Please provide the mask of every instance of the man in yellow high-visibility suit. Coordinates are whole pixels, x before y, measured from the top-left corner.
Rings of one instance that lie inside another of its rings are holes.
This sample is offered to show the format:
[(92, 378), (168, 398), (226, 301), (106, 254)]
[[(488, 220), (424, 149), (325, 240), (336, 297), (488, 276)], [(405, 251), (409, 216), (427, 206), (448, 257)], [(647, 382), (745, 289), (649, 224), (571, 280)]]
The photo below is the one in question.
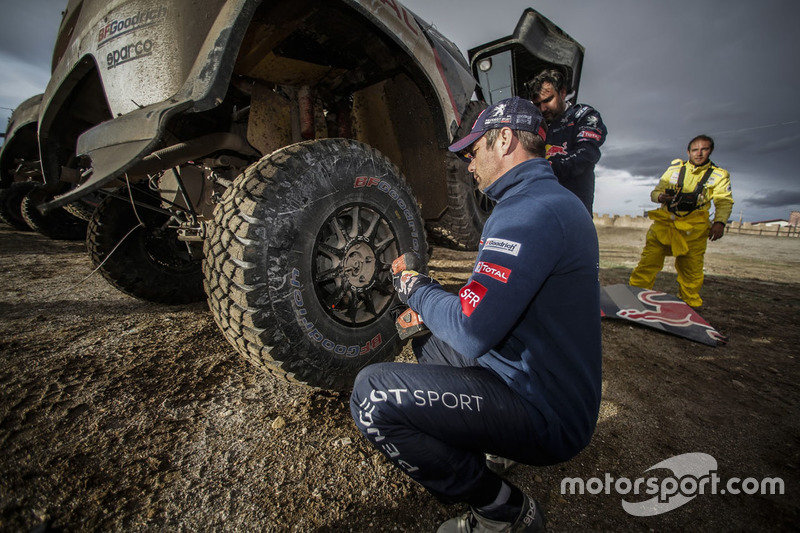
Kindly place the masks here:
[[(650, 195), (652, 201), (662, 204), (658, 209), (650, 211), (648, 215), (653, 221), (647, 234), (646, 241), (639, 263), (630, 276), (629, 285), (648, 289), (652, 289), (657, 275), (663, 268), (665, 256), (674, 256), (679, 287), (679, 297), (691, 307), (700, 307), (703, 302), (699, 294), (704, 280), (704, 257), (708, 240), (715, 241), (723, 237), (725, 225), (730, 216), (734, 202), (731, 192), (729, 172), (716, 166), (709, 160), (714, 147), (713, 139), (705, 135), (700, 135), (691, 140), (688, 146), (688, 161), (674, 160)], [(713, 201), (714, 215), (711, 221), (710, 206)]]

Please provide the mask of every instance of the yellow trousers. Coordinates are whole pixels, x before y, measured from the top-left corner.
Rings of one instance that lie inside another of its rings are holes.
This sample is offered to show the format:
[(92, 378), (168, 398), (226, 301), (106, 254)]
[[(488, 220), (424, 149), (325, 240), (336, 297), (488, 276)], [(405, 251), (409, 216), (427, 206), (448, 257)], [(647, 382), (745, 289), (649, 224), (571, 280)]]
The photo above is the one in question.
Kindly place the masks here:
[(703, 217), (691, 216), (683, 220), (674, 220), (662, 211), (652, 211), (650, 216), (654, 221), (648, 231), (645, 244), (639, 263), (630, 276), (629, 285), (652, 290), (657, 275), (663, 268), (665, 256), (674, 256), (679, 286), (679, 297), (691, 307), (700, 307), (703, 302), (699, 294), (704, 280), (704, 255), (708, 244), (709, 226), (707, 215)]

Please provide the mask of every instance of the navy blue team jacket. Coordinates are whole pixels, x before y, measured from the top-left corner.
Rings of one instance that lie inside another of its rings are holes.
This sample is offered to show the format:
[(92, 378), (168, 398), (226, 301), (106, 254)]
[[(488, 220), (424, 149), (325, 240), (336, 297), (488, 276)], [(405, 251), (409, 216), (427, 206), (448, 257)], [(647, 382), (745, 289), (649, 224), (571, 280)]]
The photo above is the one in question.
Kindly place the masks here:
[(476, 358), (480, 365), (491, 370), (533, 405), (545, 421), (539, 442), (566, 461), (588, 444), (596, 424), (601, 394), (601, 344), (598, 267), (598, 243), (593, 222), (581, 202), (558, 183), (547, 161), (538, 157), (516, 166), (487, 188), (486, 194), (497, 203), (483, 230), (480, 249), (469, 281), (456, 296), (435, 283), (420, 287), (409, 299), (409, 305), (420, 314), (431, 332), (467, 358)]
[(586, 104), (576, 104), (567, 108), (561, 116), (549, 126), (546, 140), (548, 147), (546, 158), (550, 161), (554, 172), (561, 184), (580, 198), (589, 213), (592, 213), (595, 185), (595, 166), (601, 156), (600, 148), (607, 135), (607, 129), (597, 111)]

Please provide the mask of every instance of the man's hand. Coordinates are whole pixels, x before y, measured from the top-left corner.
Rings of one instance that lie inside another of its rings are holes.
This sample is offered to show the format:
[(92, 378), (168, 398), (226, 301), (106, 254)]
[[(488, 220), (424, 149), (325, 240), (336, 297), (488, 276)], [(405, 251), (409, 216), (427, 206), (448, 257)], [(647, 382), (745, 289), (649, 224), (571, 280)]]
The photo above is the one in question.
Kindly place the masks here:
[(404, 270), (398, 275), (393, 277), (393, 283), (396, 291), (401, 301), (406, 304), (413, 293), (422, 286), (429, 284), (433, 282), (431, 278), (414, 270)]
[(712, 224), (709, 233), (709, 240), (715, 241), (723, 237), (724, 234), (725, 224), (721, 222), (716, 222)]
[(665, 204), (669, 204), (670, 203), (674, 200), (675, 196), (674, 194), (662, 193), (660, 193), (657, 199), (659, 203)]
[(391, 267), (392, 276), (395, 277), (399, 275), (406, 270), (420, 270), (424, 268), (424, 265), (419, 255), (414, 252), (407, 252), (398, 257), (392, 262)]

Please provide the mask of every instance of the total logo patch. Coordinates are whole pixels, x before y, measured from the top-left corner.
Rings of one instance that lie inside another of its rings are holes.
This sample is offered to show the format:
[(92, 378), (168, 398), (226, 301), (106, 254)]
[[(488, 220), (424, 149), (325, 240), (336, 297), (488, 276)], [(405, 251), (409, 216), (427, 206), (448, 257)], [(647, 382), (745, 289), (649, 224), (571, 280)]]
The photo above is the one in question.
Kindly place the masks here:
[(503, 239), (493, 238), (488, 238), (484, 244), (483, 251), (487, 251), (492, 250), (516, 256), (518, 255), (522, 245), (520, 243)]
[(473, 281), (462, 288), (459, 294), (463, 313), (468, 316), (472, 314), (478, 306), (487, 292), (487, 288), (475, 281)]
[(598, 133), (591, 131), (584, 130), (584, 131), (579, 132), (578, 137), (583, 138), (588, 138), (593, 139), (599, 141), (601, 140), (602, 136)]
[(512, 270), (492, 263), (482, 261), (477, 263), (474, 272), (480, 274), (484, 274), (497, 280), (503, 283), (507, 283)]

